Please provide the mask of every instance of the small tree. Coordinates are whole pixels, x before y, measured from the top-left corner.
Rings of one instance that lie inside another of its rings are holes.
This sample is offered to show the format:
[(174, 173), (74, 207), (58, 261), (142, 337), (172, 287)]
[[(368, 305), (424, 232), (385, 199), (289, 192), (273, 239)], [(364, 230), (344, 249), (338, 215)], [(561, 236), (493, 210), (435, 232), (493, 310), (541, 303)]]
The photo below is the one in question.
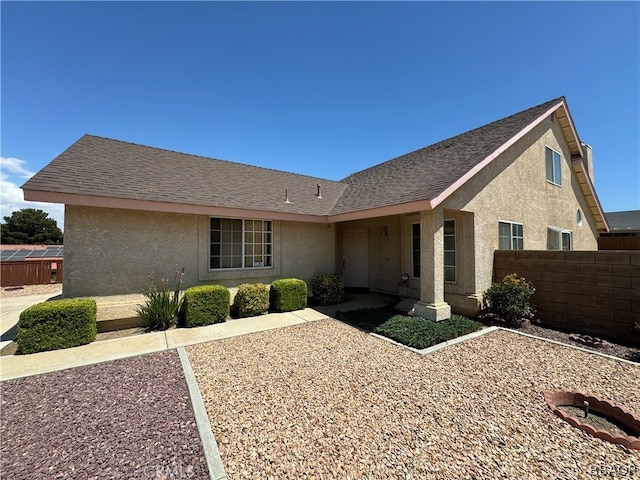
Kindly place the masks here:
[(60, 245), (63, 241), (63, 233), (57, 225), (57, 222), (49, 217), (47, 213), (42, 210), (30, 208), (26, 208), (14, 212), (9, 216), (4, 217), (5, 223), (1, 224), (0, 229), (1, 244), (45, 244)]

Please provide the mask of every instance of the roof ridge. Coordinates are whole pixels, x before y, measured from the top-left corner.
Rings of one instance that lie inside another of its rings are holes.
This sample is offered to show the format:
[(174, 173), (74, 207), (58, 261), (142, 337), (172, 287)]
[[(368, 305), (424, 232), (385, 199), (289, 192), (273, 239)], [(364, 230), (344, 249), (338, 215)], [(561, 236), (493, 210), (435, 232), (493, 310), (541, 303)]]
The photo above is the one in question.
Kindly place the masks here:
[(89, 137), (96, 138), (122, 144), (126, 144), (153, 150), (172, 153), (201, 159), (209, 161), (215, 161), (229, 164), (238, 165), (260, 170), (286, 174), (301, 177), (335, 183), (343, 183), (342, 180), (333, 180), (321, 177), (316, 177), (304, 174), (299, 174), (294, 172), (249, 164), (247, 163), (211, 157), (179, 151), (171, 149), (156, 147), (139, 143), (106, 137), (104, 136), (86, 133), (80, 138)]

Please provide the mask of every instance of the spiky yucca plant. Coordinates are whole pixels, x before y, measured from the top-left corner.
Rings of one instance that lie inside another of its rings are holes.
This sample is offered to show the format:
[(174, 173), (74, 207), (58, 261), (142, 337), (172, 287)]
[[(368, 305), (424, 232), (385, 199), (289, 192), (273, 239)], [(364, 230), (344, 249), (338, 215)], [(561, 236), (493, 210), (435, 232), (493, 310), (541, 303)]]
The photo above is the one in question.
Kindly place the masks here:
[(156, 285), (153, 274), (149, 275), (150, 284), (145, 290), (146, 304), (138, 307), (137, 312), (138, 316), (142, 319), (149, 330), (166, 330), (175, 325), (181, 308), (183, 299), (180, 293), (180, 288), (184, 279), (185, 268), (180, 271), (176, 269), (174, 281), (175, 285), (173, 291), (169, 288), (169, 284), (168, 280), (163, 278), (160, 283), (160, 288)]

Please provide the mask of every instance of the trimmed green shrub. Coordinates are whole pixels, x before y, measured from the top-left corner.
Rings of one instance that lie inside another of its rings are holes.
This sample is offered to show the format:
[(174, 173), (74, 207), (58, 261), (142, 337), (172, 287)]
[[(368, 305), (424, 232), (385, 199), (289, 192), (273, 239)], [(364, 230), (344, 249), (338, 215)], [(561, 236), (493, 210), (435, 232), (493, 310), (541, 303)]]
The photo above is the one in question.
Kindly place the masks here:
[(243, 284), (239, 285), (234, 301), (232, 309), (234, 314), (241, 318), (262, 315), (267, 313), (269, 308), (269, 286), (259, 283), (257, 284)]
[(202, 286), (196, 286), (186, 289), (184, 293), (184, 297), (179, 317), (179, 326), (192, 327), (201, 326), (224, 322), (230, 314), (230, 292), (226, 287), (219, 285), (204, 285)]
[(87, 344), (95, 340), (97, 332), (97, 307), (94, 299), (64, 299), (40, 303), (32, 306), (21, 312), (17, 327), (17, 353), (26, 354), (72, 347)]
[(176, 270), (174, 281), (175, 285), (173, 291), (169, 287), (168, 279), (161, 279), (160, 290), (155, 283), (153, 274), (149, 275), (150, 285), (145, 289), (144, 294), (147, 299), (145, 305), (137, 307), (137, 313), (146, 326), (150, 330), (167, 330), (178, 322), (178, 318), (182, 304), (182, 299), (180, 293), (180, 286), (182, 285), (184, 277), (184, 268), (180, 271)]
[(530, 301), (535, 289), (530, 281), (514, 273), (504, 277), (502, 283), (495, 283), (488, 289), (484, 293), (483, 298), (487, 312), (494, 315), (507, 322), (516, 323), (523, 320), (532, 318), (534, 313), (534, 309)]
[(400, 315), (396, 315), (383, 324), (374, 329), (373, 331), (408, 346), (419, 349), (423, 349), (458, 337), (478, 330), (483, 326), (481, 324), (462, 316), (454, 315), (449, 319), (437, 322), (425, 319), (421, 317), (413, 317)]
[(391, 307), (380, 307), (378, 308), (365, 308), (336, 313), (337, 319), (353, 326), (385, 336), (405, 345), (419, 349), (423, 349), (481, 329), (482, 324), (458, 315), (454, 315), (449, 319), (438, 322), (434, 322), (420, 317), (401, 315)]
[(321, 275), (317, 275), (312, 278), (312, 290), (315, 298), (320, 305), (332, 305), (342, 303), (345, 299), (345, 293), (344, 280), (342, 275), (332, 274), (323, 274)]
[(277, 312), (286, 312), (304, 309), (307, 305), (307, 286), (305, 281), (299, 279), (291, 278), (289, 279), (280, 279), (273, 281), (270, 287), (270, 309)]

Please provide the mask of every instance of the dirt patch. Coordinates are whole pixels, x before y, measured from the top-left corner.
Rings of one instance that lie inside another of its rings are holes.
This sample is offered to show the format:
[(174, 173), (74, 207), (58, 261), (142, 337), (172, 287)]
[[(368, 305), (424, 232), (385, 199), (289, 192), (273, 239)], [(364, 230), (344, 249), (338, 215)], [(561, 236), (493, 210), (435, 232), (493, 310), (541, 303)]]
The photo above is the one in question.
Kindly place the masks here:
[(606, 431), (613, 434), (617, 434), (625, 436), (636, 436), (635, 432), (623, 425), (616, 422), (597, 412), (589, 411), (588, 415), (585, 417), (584, 409), (577, 406), (567, 405), (559, 405), (558, 408), (570, 416), (574, 417), (584, 424), (590, 425), (596, 429)]

